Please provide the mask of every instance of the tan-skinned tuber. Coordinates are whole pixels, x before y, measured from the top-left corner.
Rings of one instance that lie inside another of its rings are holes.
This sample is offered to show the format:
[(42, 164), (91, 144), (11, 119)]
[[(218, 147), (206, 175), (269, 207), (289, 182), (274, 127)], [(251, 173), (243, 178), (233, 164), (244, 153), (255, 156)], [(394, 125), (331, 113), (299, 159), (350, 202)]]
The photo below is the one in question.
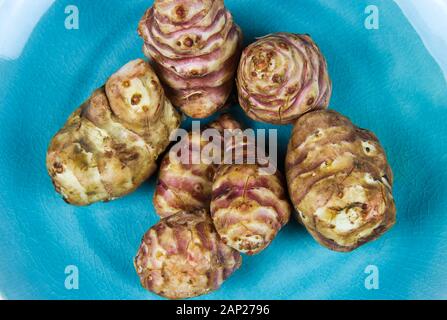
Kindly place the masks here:
[(349, 119), (334, 111), (314, 111), (303, 116), (296, 122), (288, 148), (286, 160), (286, 174), (290, 196), (299, 220), (319, 243), (332, 250), (345, 252), (353, 250), (362, 245), (379, 237), (394, 225), (396, 217), (396, 210), (392, 194), (393, 175), (384, 151), (377, 138), (372, 132), (356, 127)]
[(76, 205), (87, 205), (100, 201), (109, 201), (123, 196), (133, 191), (156, 170), (156, 160), (169, 144), (169, 134), (179, 126), (181, 118), (164, 94), (160, 82), (148, 63), (140, 59), (130, 62), (109, 78), (105, 86), (95, 91), (89, 99), (70, 116), (66, 124), (53, 138), (48, 149), (46, 161), (48, 172), (56, 189), (68, 203)]

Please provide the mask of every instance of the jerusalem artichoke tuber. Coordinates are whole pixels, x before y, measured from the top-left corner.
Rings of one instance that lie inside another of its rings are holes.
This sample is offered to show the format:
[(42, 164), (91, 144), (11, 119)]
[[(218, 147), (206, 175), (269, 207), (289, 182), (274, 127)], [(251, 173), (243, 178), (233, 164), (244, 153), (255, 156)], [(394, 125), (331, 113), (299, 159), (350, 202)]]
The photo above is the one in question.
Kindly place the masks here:
[(240, 254), (223, 243), (218, 235), (206, 210), (191, 212), (180, 212), (164, 219), (148, 230), (143, 239), (134, 262), (135, 267), (143, 287), (159, 295), (172, 299), (180, 299), (194, 297), (208, 293), (219, 288), (226, 279), (241, 266), (242, 260)]
[(371, 132), (357, 127), (347, 118), (333, 111), (314, 111), (302, 116), (295, 125), (289, 145), (286, 160), (286, 173), (290, 197), (297, 211), (297, 217), (320, 244), (336, 251), (350, 251), (369, 241), (376, 239), (395, 224), (395, 206), (392, 194), (393, 176), (384, 151), (375, 135)]
[(47, 169), (56, 189), (68, 203), (76, 205), (88, 205), (95, 202), (112, 200), (132, 192), (156, 170), (156, 158), (168, 146), (170, 133), (180, 125), (180, 116), (165, 96), (159, 80), (147, 62), (139, 59), (128, 63), (110, 78), (104, 87), (96, 90), (82, 106), (72, 114), (65, 125), (51, 141), (47, 154)]
[(223, 0), (186, 0), (181, 2), (172, 0), (155, 0), (153, 7), (148, 10), (140, 22), (138, 31), (145, 43), (144, 48), (145, 54), (154, 60), (160, 78), (166, 85), (167, 93), (173, 104), (189, 116), (195, 118), (203, 118), (208, 117), (224, 105), (231, 91), (242, 46), (242, 34), (240, 28), (235, 24), (229, 11), (225, 9)]
[(285, 182), (278, 170), (274, 167), (274, 172), (270, 172), (272, 164), (266, 165), (267, 161), (260, 161), (261, 158), (254, 154), (255, 148), (250, 148), (254, 141), (236, 136), (232, 143), (228, 144), (226, 152), (234, 152), (235, 159), (241, 159), (243, 163), (222, 164), (216, 173), (212, 187), (211, 213), (215, 226), (223, 241), (231, 247), (239, 251), (250, 255), (257, 254), (268, 246), (280, 230), (289, 220), (291, 209), (284, 187)]
[(240, 104), (249, 117), (255, 120), (277, 124), (286, 124), (294, 122), (299, 116), (311, 110), (327, 108), (331, 94), (331, 82), (328, 74), (326, 60), (310, 36), (287, 33), (278, 33), (268, 35), (259, 39), (254, 43), (250, 45), (243, 51), (237, 74), (237, 86)]
[[(204, 209), (209, 210), (211, 198), (211, 187), (215, 172), (219, 164), (212, 162), (205, 163), (201, 157), (201, 150), (209, 142), (203, 134), (190, 132), (187, 136), (171, 148), (171, 151), (166, 154), (161, 164), (153, 202), (157, 213), (162, 217), (166, 217), (182, 211), (189, 211), (197, 209)], [(224, 114), (208, 126), (208, 129), (213, 129), (217, 130), (220, 136), (220, 141), (212, 141), (223, 147), (224, 130), (232, 131), (236, 129), (240, 129), (240, 124), (232, 118), (228, 114)], [(192, 153), (185, 164), (180, 161), (172, 161), (170, 152), (174, 150), (186, 150)], [(193, 163), (192, 159), (198, 159), (198, 163)], [(222, 158), (223, 149), (219, 157)], [(210, 159), (215, 155), (209, 155)]]

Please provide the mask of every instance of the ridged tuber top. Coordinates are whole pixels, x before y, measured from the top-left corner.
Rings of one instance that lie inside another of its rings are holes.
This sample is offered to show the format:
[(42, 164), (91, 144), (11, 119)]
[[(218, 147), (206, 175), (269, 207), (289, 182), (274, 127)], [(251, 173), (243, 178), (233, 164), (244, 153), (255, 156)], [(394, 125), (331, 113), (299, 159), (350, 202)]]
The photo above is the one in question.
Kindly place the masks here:
[(280, 230), (289, 220), (291, 209), (285, 190), (285, 183), (278, 170), (275, 174), (263, 173), (263, 167), (255, 164), (222, 165), (217, 172), (213, 185), (211, 208), (212, 217), (216, 228), (225, 243), (239, 251), (250, 255), (259, 253), (268, 246)]
[(224, 6), (223, 0), (186, 0), (181, 2), (173, 0), (155, 0), (154, 5), (146, 12), (139, 25), (139, 33), (144, 40), (144, 50), (146, 55), (152, 58), (155, 63), (160, 77), (167, 86), (168, 96), (176, 107), (180, 108), (184, 113), (193, 118), (203, 118), (208, 117), (224, 105), (231, 91), (240, 55), (242, 43), (242, 34), (240, 29), (233, 21), (232, 15)]
[(243, 50), (237, 74), (237, 86), (240, 104), (249, 117), (258, 121), (277, 124), (286, 124), (294, 122), (299, 116), (311, 110), (328, 108), (332, 87), (328, 73), (326, 60), (319, 49), (310, 36), (287, 33), (276, 33), (260, 38)]

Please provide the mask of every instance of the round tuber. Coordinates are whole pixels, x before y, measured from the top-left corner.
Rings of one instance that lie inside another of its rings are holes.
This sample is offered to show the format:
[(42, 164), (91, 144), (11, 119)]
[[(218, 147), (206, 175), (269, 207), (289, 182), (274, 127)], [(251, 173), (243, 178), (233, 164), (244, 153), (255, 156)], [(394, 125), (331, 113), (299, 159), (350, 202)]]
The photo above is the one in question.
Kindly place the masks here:
[(310, 36), (287, 33), (275, 33), (261, 38), (247, 47), (242, 54), (237, 74), (237, 86), (240, 105), (249, 117), (253, 120), (276, 124), (288, 124), (293, 122), (301, 115), (311, 110), (324, 109), (328, 106), (331, 94), (331, 82), (328, 73), (326, 60)]

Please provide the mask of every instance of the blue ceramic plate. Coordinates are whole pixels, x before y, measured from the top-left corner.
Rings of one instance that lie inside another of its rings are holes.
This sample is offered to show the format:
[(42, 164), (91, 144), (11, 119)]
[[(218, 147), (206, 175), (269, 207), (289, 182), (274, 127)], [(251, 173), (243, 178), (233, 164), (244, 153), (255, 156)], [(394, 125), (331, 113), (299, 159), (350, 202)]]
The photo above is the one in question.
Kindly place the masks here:
[[(355, 123), (376, 132), (387, 152), (395, 175), (395, 194), (398, 218), (396, 226), (378, 240), (347, 254), (332, 252), (318, 245), (302, 227), (293, 220), (261, 255), (244, 258), (243, 266), (217, 291), (201, 298), (206, 299), (377, 299), (447, 298), (447, 86), (442, 71), (397, 5), (389, 0), (375, 1), (380, 17), (378, 30), (365, 28), (365, 9), (371, 1), (313, 0), (226, 0), (227, 5), (244, 32), (246, 44), (267, 33), (282, 31), (311, 34), (326, 55), (334, 86), (331, 108), (349, 116)], [(51, 138), (64, 123), (71, 112), (79, 105), (116, 70), (129, 60), (142, 56), (142, 43), (136, 32), (138, 21), (152, 1), (142, 0), (50, 1), (18, 1), (0, 0), (3, 58), (0, 65), (0, 296), (12, 299), (158, 299), (140, 286), (132, 261), (145, 231), (158, 220), (151, 202), (155, 180), (151, 179), (132, 194), (116, 201), (79, 208), (65, 204), (54, 190), (45, 168), (46, 148)], [(79, 30), (70, 30), (65, 27), (67, 5), (75, 4), (79, 11)], [(14, 1), (27, 16), (7, 28), (11, 40), (5, 40), (5, 19), (18, 13), (16, 8), (6, 6)], [(291, 127), (279, 128), (280, 158), (284, 155)], [(248, 125), (257, 128), (274, 127), (248, 121), (236, 105), (231, 110)], [(79, 287), (71, 290), (67, 279), (76, 270), (79, 276)], [(378, 289), (370, 289), (368, 274), (378, 270)], [(16, 35), (19, 26), (30, 33)]]

